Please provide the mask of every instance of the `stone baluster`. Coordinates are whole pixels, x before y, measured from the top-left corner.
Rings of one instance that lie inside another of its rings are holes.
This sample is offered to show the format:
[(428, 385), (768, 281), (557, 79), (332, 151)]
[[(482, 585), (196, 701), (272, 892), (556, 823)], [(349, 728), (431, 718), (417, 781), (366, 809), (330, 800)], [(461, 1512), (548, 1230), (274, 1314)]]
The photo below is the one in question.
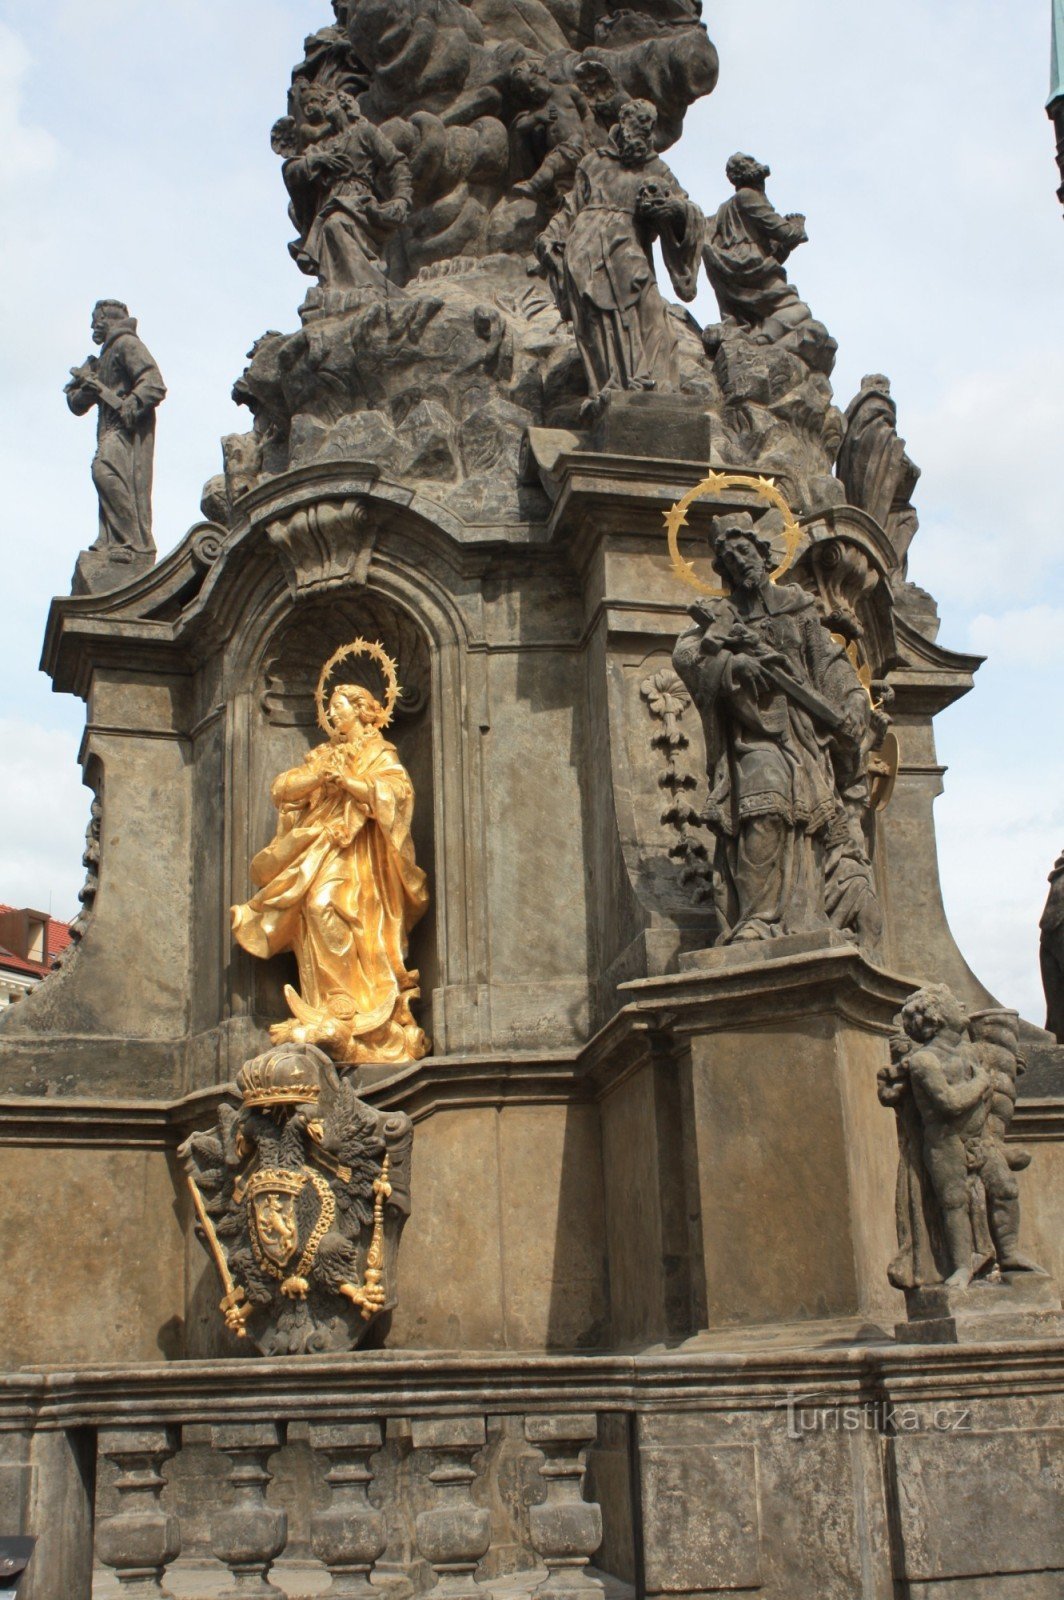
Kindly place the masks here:
[(268, 1458), (284, 1444), (283, 1425), (270, 1423), (243, 1423), (212, 1426), (211, 1436), (212, 1447), (230, 1458), (229, 1481), (234, 1494), (230, 1506), (218, 1512), (211, 1520), (211, 1545), (214, 1555), (229, 1567), (234, 1583), (217, 1600), (261, 1600), (265, 1597), (284, 1600), (282, 1592), (269, 1582), (268, 1575), (274, 1559), (283, 1552), (287, 1541), (287, 1513), (267, 1505), (265, 1495), (272, 1476), (267, 1467)]
[(548, 1568), (548, 1576), (535, 1592), (535, 1600), (565, 1600), (569, 1597), (603, 1594), (602, 1582), (586, 1573), (591, 1558), (602, 1542), (603, 1530), (600, 1506), (583, 1498), (587, 1448), (597, 1437), (597, 1418), (592, 1414), (527, 1416), (525, 1422), (525, 1438), (543, 1452), (545, 1458), (539, 1469), (547, 1490), (545, 1501), (529, 1508), (531, 1543)]
[(382, 1448), (382, 1430), (379, 1422), (315, 1424), (309, 1426), (309, 1443), (314, 1451), (325, 1456), (331, 1464), (325, 1476), (333, 1494), (328, 1508), (311, 1516), (312, 1550), (333, 1577), (328, 1600), (369, 1600), (380, 1592), (370, 1581), (370, 1572), (387, 1545), (385, 1518), (368, 1500), (368, 1490), (374, 1475), (369, 1461)]
[(167, 1567), (181, 1552), (179, 1518), (164, 1510), (159, 1500), (166, 1481), (160, 1468), (178, 1449), (179, 1431), (174, 1428), (129, 1426), (100, 1430), (97, 1451), (119, 1468), (115, 1487), (119, 1496), (119, 1512), (98, 1522), (94, 1546), (101, 1561), (115, 1569), (123, 1595), (138, 1600), (171, 1596), (163, 1581)]
[(437, 1577), (432, 1600), (474, 1600), (483, 1595), (473, 1576), (478, 1563), (488, 1551), (491, 1540), (491, 1515), (487, 1509), (479, 1508), (472, 1502), (471, 1487), (476, 1477), (471, 1458), (486, 1445), (485, 1418), (468, 1416), (414, 1420), (411, 1425), (413, 1449), (428, 1452), (431, 1463), (427, 1478), (438, 1490), (437, 1505), (417, 1515), (415, 1529), (419, 1553), (432, 1564)]

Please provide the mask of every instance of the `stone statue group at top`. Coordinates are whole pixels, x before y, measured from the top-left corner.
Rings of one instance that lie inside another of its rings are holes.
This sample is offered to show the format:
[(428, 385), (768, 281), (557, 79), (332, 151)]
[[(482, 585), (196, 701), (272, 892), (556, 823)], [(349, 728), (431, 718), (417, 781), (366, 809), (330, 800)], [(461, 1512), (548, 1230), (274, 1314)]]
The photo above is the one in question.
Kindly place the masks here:
[[(302, 270), (318, 279), (325, 308), (339, 309), (350, 292), (387, 293), (441, 260), (534, 250), (563, 319), (571, 323), (587, 377), (590, 409), (613, 391), (680, 388), (680, 326), (658, 291), (651, 248), (657, 240), (677, 295), (693, 300), (702, 257), (719, 298), (726, 325), (756, 327), (765, 343), (807, 332), (812, 316), (787, 281), (783, 262), (805, 235), (803, 217), (778, 215), (764, 194), (769, 168), (743, 154), (731, 158), (727, 174), (737, 190), (709, 226), (658, 154), (679, 132), (686, 105), (715, 85), (718, 64), (694, 0), (675, 0), (664, 6), (600, 7), (589, 35), (587, 6), (532, 0), (505, 6), (497, 0), (334, 0), (335, 23), (306, 40), (304, 63), (293, 74), (288, 113), (273, 128), (298, 237), (289, 248)], [(826, 336), (797, 346), (823, 366)], [(723, 336), (717, 329), (709, 346), (714, 354)]]
[[(431, 482), (434, 496), (467, 520), (513, 517), (520, 503), (520, 440), (529, 427), (579, 428), (618, 393), (681, 393), (714, 418), (725, 459), (789, 473), (802, 506), (840, 497), (832, 470), (846, 428), (828, 383), (837, 347), (787, 279), (786, 261), (806, 236), (804, 217), (778, 213), (765, 193), (769, 167), (745, 154), (727, 163), (732, 193), (708, 219), (686, 194), (661, 155), (680, 135), (688, 106), (715, 88), (719, 61), (693, 0), (334, 0), (332, 23), (308, 37), (273, 137), (289, 198), (293, 259), (314, 282), (301, 306), (301, 332), (268, 332), (255, 345), (233, 396), (253, 414), (253, 430), (225, 441), (225, 474), (209, 490), (209, 516), (224, 522), (242, 496), (273, 475), (325, 458), (362, 459), (406, 482)], [(693, 300), (703, 268), (718, 297), (722, 321), (703, 331), (658, 289), (658, 255), (680, 302)]]

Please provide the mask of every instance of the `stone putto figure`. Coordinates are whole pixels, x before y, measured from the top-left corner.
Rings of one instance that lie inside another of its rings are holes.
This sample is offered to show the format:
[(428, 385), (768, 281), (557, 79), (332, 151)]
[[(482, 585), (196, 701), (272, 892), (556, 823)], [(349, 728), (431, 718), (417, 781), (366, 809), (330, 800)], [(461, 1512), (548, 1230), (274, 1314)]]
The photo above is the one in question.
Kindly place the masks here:
[(97, 449), (91, 473), (99, 497), (99, 534), (90, 551), (105, 552), (108, 560), (126, 564), (138, 556), (154, 557), (151, 502), (156, 409), (167, 393), (158, 366), (137, 333), (137, 323), (123, 302), (101, 299), (92, 310), (91, 335), (100, 352), (72, 370), (64, 391), (71, 411), (80, 416), (97, 407)]
[(416, 1061), (427, 1053), (428, 1042), (409, 1009), (419, 995), (418, 972), (406, 967), (409, 931), (428, 908), (425, 873), (416, 865), (411, 835), (414, 795), (410, 778), (382, 730), (391, 713), (364, 686), (341, 683), (333, 689), (324, 718), (330, 740), (311, 749), (302, 763), (276, 778), (271, 793), (279, 814), (276, 837), (253, 859), (250, 872), (256, 890), (248, 903), (231, 908), (234, 937), (250, 953), (264, 959), (288, 950), (296, 953), (301, 992), (285, 986), (292, 1018), (271, 1028), (273, 1040), (319, 1045), (340, 1063)]
[(870, 702), (854, 666), (823, 624), (812, 597), (797, 585), (773, 583), (771, 543), (757, 532), (749, 512), (714, 519), (714, 565), (731, 594), (692, 606), (693, 625), (678, 639), (672, 661), (701, 714), (705, 735), (710, 794), (703, 819), (716, 837), (713, 881), (721, 944), (759, 940), (831, 927), (825, 889), (830, 836), (847, 818), (843, 796), (860, 781), (869, 744)]
[(1040, 922), (1040, 966), (1047, 1007), (1046, 1029), (1057, 1038), (1058, 1042), (1064, 1043), (1064, 852), (1057, 859), (1049, 876), (1050, 889)]
[(380, 250), (384, 240), (406, 220), (413, 192), (409, 162), (390, 140), (362, 114), (356, 101), (345, 92), (311, 87), (297, 93), (298, 114), (281, 119), (274, 129), (274, 148), (288, 157), (282, 171), (291, 198), (290, 215), (301, 236), (288, 247), (303, 272), (316, 275), (325, 290), (384, 290), (388, 282)]
[(643, 99), (625, 103), (607, 142), (580, 161), (570, 197), (538, 239), (536, 249), (563, 317), (571, 321), (587, 375), (591, 409), (612, 391), (679, 388), (678, 343), (672, 316), (656, 284), (652, 245), (657, 238), (675, 290), (684, 301), (694, 299), (704, 223), (701, 212), (689, 200), (668, 168), (654, 153), (655, 107)]
[(779, 214), (768, 199), (764, 188), (771, 168), (748, 155), (737, 153), (727, 161), (726, 174), (736, 194), (722, 205), (708, 225), (703, 260), (723, 317), (757, 331), (758, 338), (771, 343), (811, 319), (811, 312), (788, 281), (784, 264), (794, 249), (808, 239), (803, 214)]
[(286, 1045), (246, 1062), (237, 1076), (240, 1109), (223, 1104), (215, 1127), (191, 1135), (180, 1148), (201, 1239), (213, 1258), (225, 1291), (219, 1307), (229, 1331), (241, 1338), (250, 1337), (266, 1355), (345, 1350), (364, 1341), (373, 1320), (396, 1304), (395, 1259), (408, 1208), (412, 1124), (406, 1115), (378, 1112), (363, 1102), (318, 1049), (305, 1045)]
[(892, 1065), (879, 1073), (879, 1096), (897, 1115), (900, 1157), (896, 1202), (899, 1251), (887, 1272), (895, 1287), (910, 1289), (945, 1281), (947, 1287), (965, 1289), (974, 1277), (1009, 1272), (1043, 1272), (1019, 1247), (1020, 1212), (1015, 1173), (1029, 1165), (1030, 1153), (1004, 1143), (1015, 1107), (1017, 1077), (1024, 1067), (1018, 1048), (1017, 1013), (996, 1009), (970, 1014), (945, 985), (930, 985), (910, 996), (897, 1019), (904, 1031), (892, 1041)]

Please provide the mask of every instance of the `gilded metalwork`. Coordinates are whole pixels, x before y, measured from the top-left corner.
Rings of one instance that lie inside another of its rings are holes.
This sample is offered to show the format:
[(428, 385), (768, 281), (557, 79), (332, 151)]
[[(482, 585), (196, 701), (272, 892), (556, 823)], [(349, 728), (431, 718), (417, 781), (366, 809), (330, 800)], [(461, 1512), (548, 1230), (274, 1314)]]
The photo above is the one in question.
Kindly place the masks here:
[[(413, 1062), (426, 1054), (430, 1044), (410, 1011), (419, 994), (419, 972), (406, 966), (410, 930), (428, 908), (426, 874), (416, 865), (411, 832), (414, 804), (413, 785), (394, 748), (382, 735), (400, 694), (394, 665), (381, 645), (360, 639), (336, 652), (321, 671), (316, 699), (329, 742), (311, 748), (302, 763), (277, 777), (270, 792), (279, 813), (276, 836), (250, 864), (255, 891), (248, 903), (231, 908), (235, 939), (252, 954), (265, 959), (286, 951), (295, 952), (299, 971), (299, 990), (284, 988), (292, 1017), (270, 1028), (273, 1041), (318, 1045), (340, 1063)], [(323, 699), (330, 672), (351, 654), (368, 654), (380, 664), (387, 683), (383, 703), (362, 685), (339, 683)]]
[(216, 1128), (192, 1135), (180, 1148), (200, 1234), (216, 1265), (225, 1292), (219, 1307), (227, 1328), (239, 1337), (251, 1336), (267, 1354), (349, 1348), (363, 1338), (369, 1321), (395, 1304), (394, 1263), (399, 1234), (409, 1206), (409, 1155), (413, 1129), (407, 1116), (378, 1112), (360, 1100), (348, 1078), (341, 1078), (323, 1053), (309, 1046), (288, 1045), (249, 1061), (238, 1075), (241, 1109), (223, 1106)]
[(708, 584), (698, 576), (692, 563), (684, 558), (679, 549), (679, 534), (687, 524), (687, 513), (697, 501), (733, 488), (749, 489), (781, 513), (783, 520), (782, 538), (784, 546), (783, 558), (768, 576), (774, 583), (789, 570), (795, 561), (801, 539), (801, 530), (787, 501), (771, 477), (712, 471), (703, 480), (679, 500), (664, 515), (670, 556), (674, 571), (681, 580), (705, 596), (723, 598), (731, 592), (729, 586)]
[(335, 729), (325, 704), (324, 693), (331, 673), (342, 661), (353, 656), (368, 655), (377, 662), (381, 669), (386, 685), (385, 698), (383, 703), (384, 717), (380, 727), (390, 725), (401, 691), (398, 681), (396, 662), (388, 654), (379, 641), (368, 641), (360, 637), (348, 644), (339, 647), (322, 667), (315, 693), (318, 724), (327, 735), (334, 736)]

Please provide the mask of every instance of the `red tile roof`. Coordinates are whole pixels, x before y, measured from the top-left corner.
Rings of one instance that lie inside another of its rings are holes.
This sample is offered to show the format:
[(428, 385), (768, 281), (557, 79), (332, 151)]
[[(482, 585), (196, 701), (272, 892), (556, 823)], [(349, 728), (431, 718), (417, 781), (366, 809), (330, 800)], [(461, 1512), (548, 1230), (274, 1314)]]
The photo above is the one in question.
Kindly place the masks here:
[[(28, 961), (0, 944), (0, 970), (8, 970), (42, 977), (52, 970), (58, 957), (71, 942), (70, 924), (50, 917), (47, 923), (46, 939), (48, 959), (44, 962)], [(19, 908), (0, 903), (0, 915)]]

